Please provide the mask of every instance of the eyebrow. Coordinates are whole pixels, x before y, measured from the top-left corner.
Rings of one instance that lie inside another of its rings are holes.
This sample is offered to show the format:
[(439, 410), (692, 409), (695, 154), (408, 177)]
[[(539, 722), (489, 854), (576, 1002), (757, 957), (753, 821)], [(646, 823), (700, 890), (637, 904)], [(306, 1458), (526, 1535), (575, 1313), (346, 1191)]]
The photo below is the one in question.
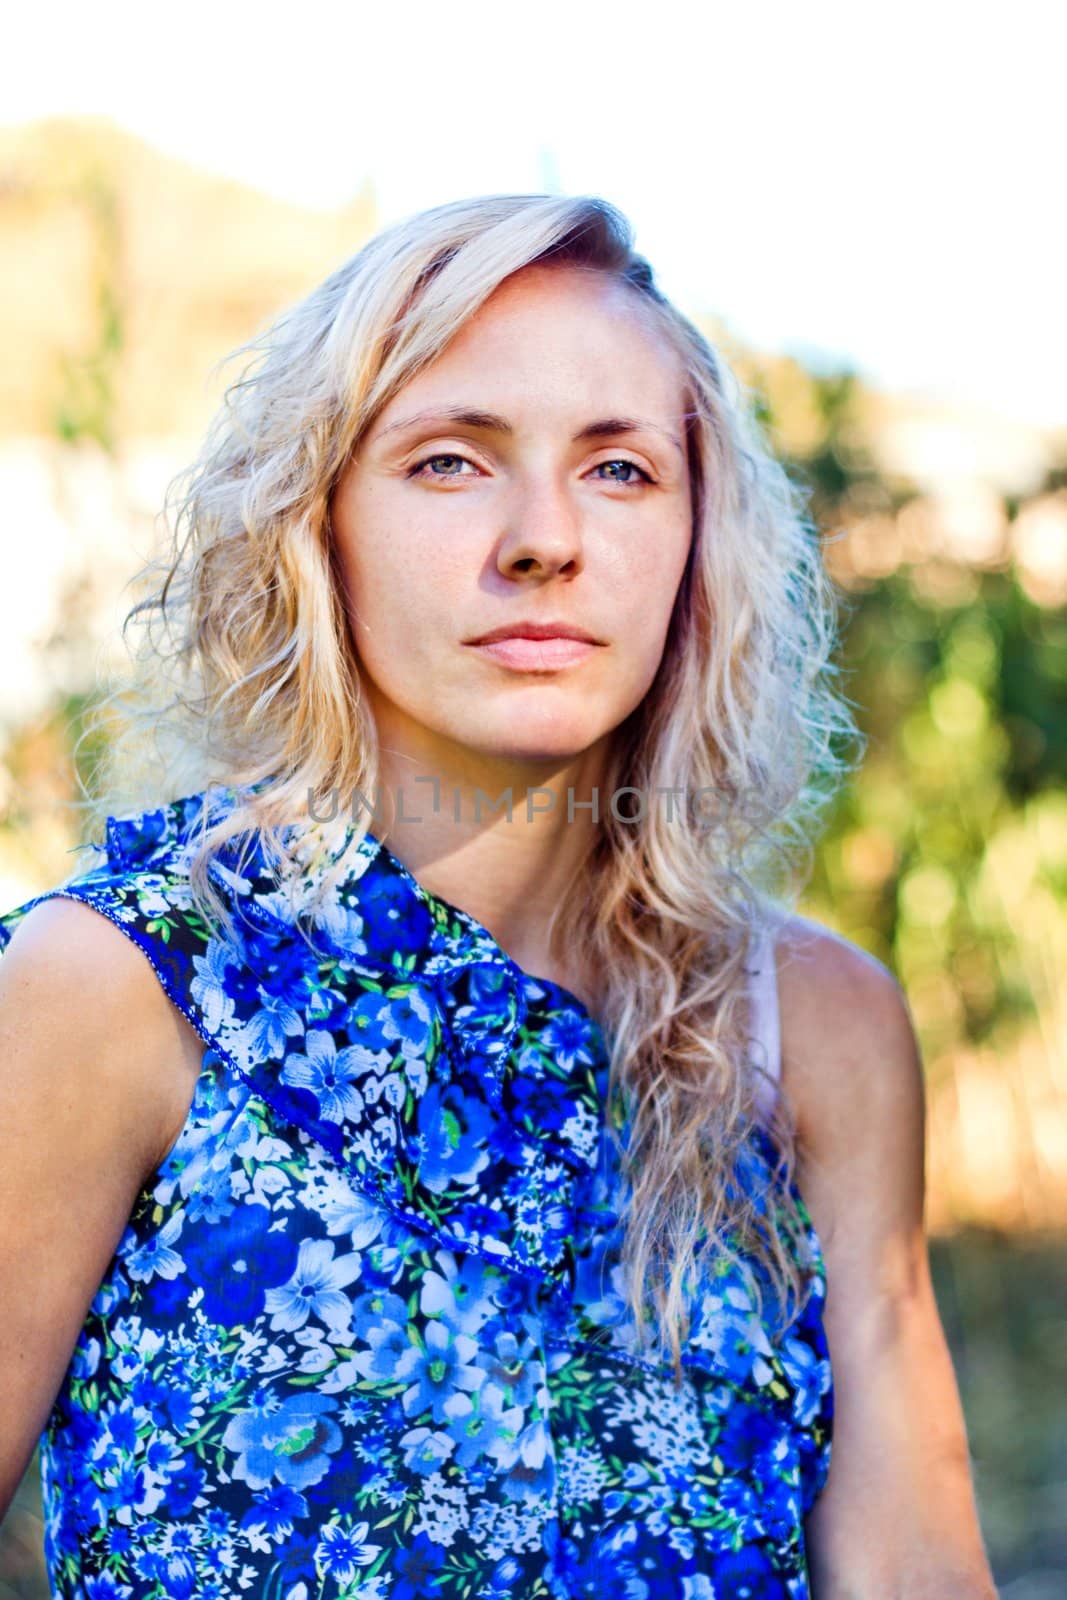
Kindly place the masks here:
[[(452, 406), (424, 411), (395, 422), (382, 429), (379, 437), (428, 421), (450, 421), (460, 423), (472, 428), (513, 436), (515, 431), (511, 423), (499, 414), (458, 406)], [(573, 443), (595, 438), (612, 437), (645, 431), (656, 433), (672, 444), (684, 456), (685, 450), (677, 436), (669, 430), (649, 420), (630, 417), (610, 417), (592, 422), (581, 429), (571, 438)]]

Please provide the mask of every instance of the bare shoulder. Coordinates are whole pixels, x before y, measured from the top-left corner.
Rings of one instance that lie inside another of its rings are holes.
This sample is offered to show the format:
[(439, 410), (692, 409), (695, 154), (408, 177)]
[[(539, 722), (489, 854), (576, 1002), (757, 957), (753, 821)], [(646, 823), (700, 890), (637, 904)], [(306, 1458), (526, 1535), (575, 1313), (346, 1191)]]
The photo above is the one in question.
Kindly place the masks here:
[(43, 1105), (78, 1107), (92, 1121), (109, 1116), (128, 1141), (130, 1158), (148, 1173), (173, 1140), (186, 1114), (205, 1046), (190, 1024), (171, 1002), (144, 952), (105, 916), (74, 898), (55, 896), (32, 907), (16, 927), (0, 961), (0, 1037), (3, 1041), (5, 1093), (19, 1095), (27, 1105), (39, 1094)]
[(776, 960), (781, 1023), (783, 1084), (793, 1097), (800, 1135), (814, 1151), (825, 1147), (835, 1131), (857, 1116), (898, 1101), (901, 1093), (920, 1071), (910, 1013), (900, 982), (883, 963), (849, 939), (807, 917), (793, 915), (784, 921), (776, 941)]
[(128, 938), (105, 917), (83, 901), (57, 891), (32, 906), (15, 927), (0, 963), (0, 971), (6, 983), (13, 981), (47, 983), (60, 974), (82, 974), (113, 987), (135, 980), (137, 967), (145, 963)]
[(882, 962), (845, 937), (799, 914), (786, 919), (777, 937), (776, 952), (782, 1043), (782, 1089), (797, 1118), (799, 1181), (820, 1232), (830, 1241), (844, 1212), (881, 1207), (884, 1224), (912, 1230), (922, 1219), (925, 1122), (924, 1077), (919, 1049), (907, 999), (897, 979)]

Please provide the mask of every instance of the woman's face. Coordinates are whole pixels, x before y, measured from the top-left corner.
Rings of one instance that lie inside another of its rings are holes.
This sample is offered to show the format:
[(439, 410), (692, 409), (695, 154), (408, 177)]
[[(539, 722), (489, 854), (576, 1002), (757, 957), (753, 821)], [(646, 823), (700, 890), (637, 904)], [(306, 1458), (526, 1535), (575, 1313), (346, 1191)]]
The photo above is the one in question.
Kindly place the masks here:
[[(438, 357), (396, 395), (367, 432), (334, 489), (331, 522), (354, 643), (383, 747), (424, 760), (439, 757), (443, 773), (470, 752), (492, 761), (555, 769), (604, 740), (642, 700), (655, 677), (692, 536), (681, 361), (645, 321), (633, 291), (588, 270), (537, 265), (508, 278)], [(515, 638), (495, 646), (475, 642), (497, 629), (525, 624), (556, 624), (584, 631), (593, 642)]]

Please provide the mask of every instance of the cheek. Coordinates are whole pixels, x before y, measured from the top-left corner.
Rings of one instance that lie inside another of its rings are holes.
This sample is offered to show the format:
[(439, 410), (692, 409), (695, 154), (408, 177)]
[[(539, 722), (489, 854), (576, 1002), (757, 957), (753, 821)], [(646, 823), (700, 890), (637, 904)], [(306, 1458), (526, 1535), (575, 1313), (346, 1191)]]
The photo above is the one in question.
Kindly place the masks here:
[(618, 545), (612, 556), (612, 579), (621, 603), (620, 608), (631, 637), (651, 642), (664, 637), (685, 568), (689, 550), (689, 527), (670, 528), (661, 526), (649, 538)]
[(401, 640), (409, 656), (428, 644), (436, 631), (448, 625), (460, 587), (472, 583), (460, 555), (440, 533), (409, 519), (396, 519), (391, 526), (383, 526), (380, 516), (375, 524), (367, 519), (360, 524), (360, 538), (339, 537), (337, 551), (351, 620), (360, 648), (369, 653)]

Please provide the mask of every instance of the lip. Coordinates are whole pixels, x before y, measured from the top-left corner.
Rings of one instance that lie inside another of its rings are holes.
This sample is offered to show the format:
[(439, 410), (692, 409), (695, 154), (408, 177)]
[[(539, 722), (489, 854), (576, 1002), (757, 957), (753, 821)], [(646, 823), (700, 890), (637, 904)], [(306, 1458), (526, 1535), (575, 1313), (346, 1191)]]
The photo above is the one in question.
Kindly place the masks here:
[(581, 627), (564, 622), (519, 622), (502, 625), (475, 639), (466, 642), (506, 668), (521, 672), (551, 672), (579, 662), (603, 644)]
[(484, 645), (506, 639), (519, 638), (542, 640), (561, 638), (583, 641), (595, 645), (601, 642), (587, 631), (575, 625), (564, 622), (540, 622), (529, 620), (502, 625), (464, 643), (475, 645)]
[(550, 672), (579, 662), (599, 648), (595, 641), (559, 635), (542, 638), (509, 635), (498, 639), (475, 643), (472, 647), (505, 667), (522, 672)]

